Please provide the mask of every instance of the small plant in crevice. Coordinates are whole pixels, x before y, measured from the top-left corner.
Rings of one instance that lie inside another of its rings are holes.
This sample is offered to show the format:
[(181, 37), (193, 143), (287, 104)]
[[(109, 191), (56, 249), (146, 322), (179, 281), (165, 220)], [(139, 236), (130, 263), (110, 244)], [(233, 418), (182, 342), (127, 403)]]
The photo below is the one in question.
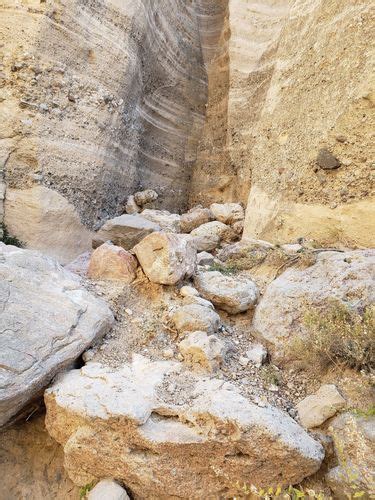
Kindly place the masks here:
[(239, 269), (235, 266), (230, 264), (226, 265), (218, 263), (214, 263), (209, 267), (208, 271), (217, 271), (224, 275), (234, 275), (238, 273)]
[(83, 500), (87, 498), (87, 494), (92, 490), (95, 485), (95, 481), (91, 481), (93, 482), (87, 484), (83, 486), (79, 489), (80, 500)]
[(331, 497), (322, 492), (316, 492), (316, 490), (304, 488), (300, 486), (290, 486), (286, 488), (274, 487), (258, 488), (252, 485), (243, 484), (245, 485), (236, 484), (237, 488), (242, 492), (240, 497), (233, 497), (233, 500), (248, 498), (259, 498), (263, 500), (285, 500), (309, 499), (322, 500), (331, 500)]
[(375, 365), (375, 305), (368, 306), (360, 312), (337, 300), (331, 299), (323, 310), (308, 310), (305, 314), (303, 322), (307, 330), (307, 335), (294, 341), (289, 349), (291, 357), (303, 361), (308, 361), (308, 365), (323, 368), (333, 364), (344, 366), (358, 370), (365, 369), (373, 369)]
[(264, 383), (269, 386), (270, 385), (275, 385), (277, 386), (281, 384), (282, 380), (281, 372), (277, 369), (277, 367), (271, 364), (267, 365), (263, 365), (261, 369), (260, 376)]
[(1, 227), (3, 234), (2, 239), (1, 237), (0, 241), (7, 245), (10, 245), (22, 248), (26, 245), (25, 244), (17, 238), (9, 234), (7, 227), (3, 224)]

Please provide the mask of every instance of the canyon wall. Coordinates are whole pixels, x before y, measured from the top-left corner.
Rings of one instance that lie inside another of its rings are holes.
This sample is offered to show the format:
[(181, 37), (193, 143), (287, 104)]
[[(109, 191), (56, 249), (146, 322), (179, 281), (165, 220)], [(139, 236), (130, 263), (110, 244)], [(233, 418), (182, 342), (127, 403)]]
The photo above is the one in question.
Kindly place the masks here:
[[(183, 0), (163, 0), (156, 3), (150, 0), (47, 0), (4, 0), (0, 2), (1, 16), (1, 74), (2, 88), (0, 98), (0, 156), (6, 183), (5, 208), (5, 223), (9, 231), (30, 246), (45, 251), (64, 261), (85, 250), (90, 243), (91, 231), (120, 211), (127, 196), (138, 188), (151, 187), (158, 189), (161, 204), (167, 208), (180, 209), (186, 206), (192, 166), (196, 158), (197, 143), (204, 120), (207, 86), (195, 6)], [(60, 253), (61, 239), (69, 250)]]

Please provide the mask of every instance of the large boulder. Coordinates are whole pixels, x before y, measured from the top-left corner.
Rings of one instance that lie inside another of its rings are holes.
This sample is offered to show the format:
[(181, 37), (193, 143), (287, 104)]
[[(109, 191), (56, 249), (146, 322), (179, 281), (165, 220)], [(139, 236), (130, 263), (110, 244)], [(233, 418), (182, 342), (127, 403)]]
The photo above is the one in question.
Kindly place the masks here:
[(239, 275), (235, 276), (228, 276), (224, 275), (218, 271), (200, 271), (194, 278), (194, 282), (195, 286), (202, 296), (213, 303), (217, 307), (231, 314), (235, 314), (246, 311), (255, 305), (258, 299), (259, 294), (258, 289), (255, 283), (247, 277)]
[(196, 207), (192, 209), (187, 213), (183, 214), (180, 221), (181, 226), (181, 232), (185, 233), (189, 233), (200, 226), (211, 221), (213, 218), (213, 214), (209, 209), (200, 207)]
[(93, 247), (95, 248), (109, 240), (114, 244), (122, 247), (127, 250), (131, 249), (144, 238), (151, 233), (155, 231), (161, 231), (161, 227), (153, 222), (146, 219), (139, 215), (134, 214), (130, 215), (125, 214), (107, 221), (96, 234), (93, 240)]
[(210, 209), (213, 214), (215, 219), (226, 224), (232, 224), (241, 221), (245, 218), (245, 213), (243, 208), (241, 204), (237, 203), (227, 203), (221, 204), (217, 203), (213, 203), (210, 207)]
[(113, 322), (113, 316), (107, 305), (80, 287), (79, 278), (64, 269), (55, 261), (36, 252), (11, 247), (1, 244), (0, 250), (0, 427), (15, 415), (47, 385), (57, 372), (68, 366), (86, 349), (94, 342), (108, 332)]
[(196, 250), (189, 239), (176, 234), (160, 232), (151, 234), (134, 247), (134, 251), (146, 275), (152, 282), (167, 285), (173, 285), (180, 281), (186, 277), (190, 277), (194, 272), (196, 267)]
[(47, 412), (46, 425), (49, 432), (64, 448), (66, 469), (73, 482), (83, 485), (102, 478), (113, 477), (122, 482), (139, 498), (180, 498), (184, 499), (219, 498), (224, 491), (229, 496), (239, 494), (244, 483), (252, 482), (256, 487), (295, 484), (319, 469), (324, 455), (322, 446), (312, 438), (289, 416), (271, 406), (259, 407), (238, 393), (234, 386), (219, 379), (213, 379), (186, 371), (181, 363), (166, 361), (152, 362), (141, 356), (134, 356), (133, 362), (115, 370), (96, 363), (91, 363), (82, 368), (61, 375), (45, 394)]
[(91, 257), (87, 273), (88, 277), (92, 279), (104, 280), (107, 279), (120, 280), (130, 284), (136, 277), (136, 272), (138, 264), (136, 258), (121, 247), (109, 243), (105, 243), (94, 251)]
[(345, 252), (323, 252), (318, 255), (317, 262), (309, 268), (304, 269), (290, 268), (268, 286), (255, 312), (253, 325), (256, 331), (260, 334), (274, 346), (274, 353), (280, 361), (288, 358), (288, 347), (295, 338), (303, 337), (307, 332), (304, 319), (307, 312), (324, 310), (329, 300), (334, 299), (355, 308), (360, 309), (374, 302), (375, 292), (373, 281), (375, 266), (375, 251), (370, 249)]
[(160, 226), (163, 231), (176, 233), (180, 233), (180, 215), (168, 212), (170, 211), (162, 210), (146, 209), (141, 212), (141, 216), (146, 219)]
[(361, 498), (371, 498), (371, 496), (366, 496), (373, 494), (375, 490), (375, 419), (374, 415), (358, 415), (349, 412), (340, 415), (335, 418), (329, 427), (329, 431), (333, 439), (338, 462), (337, 466), (330, 470), (326, 477), (327, 482), (338, 498), (352, 498), (355, 492), (364, 492), (368, 494)]
[(217, 221), (213, 221), (201, 225), (195, 229), (190, 233), (193, 238), (196, 247), (199, 252), (205, 251), (209, 251), (213, 250), (218, 247), (221, 241), (229, 236), (231, 232), (231, 228), (225, 224), (221, 222)]

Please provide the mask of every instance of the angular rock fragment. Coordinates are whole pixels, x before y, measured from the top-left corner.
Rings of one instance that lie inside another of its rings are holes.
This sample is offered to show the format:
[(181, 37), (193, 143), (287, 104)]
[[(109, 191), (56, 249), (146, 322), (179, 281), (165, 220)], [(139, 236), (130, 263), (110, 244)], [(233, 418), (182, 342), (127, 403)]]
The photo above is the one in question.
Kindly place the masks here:
[(317, 163), (322, 169), (327, 170), (333, 170), (339, 168), (341, 165), (340, 161), (328, 150), (323, 148), (319, 152), (317, 158)]
[(132, 195), (128, 197), (125, 207), (125, 212), (130, 215), (138, 213), (142, 210), (141, 209), (137, 204), (133, 195)]
[(225, 353), (225, 346), (221, 340), (214, 335), (208, 336), (206, 332), (195, 331), (189, 334), (185, 339), (180, 342), (179, 347), (180, 351), (184, 358), (185, 363), (186, 363), (195, 369), (202, 370), (213, 371), (219, 367), (223, 361)]
[(106, 479), (99, 481), (95, 486), (87, 495), (87, 500), (129, 500), (129, 497), (125, 489), (121, 487), (118, 483), (111, 479)]
[(215, 219), (225, 224), (232, 224), (239, 221), (243, 220), (245, 216), (244, 208), (238, 203), (227, 203), (221, 204), (217, 203), (213, 203), (210, 207), (210, 209), (213, 214)]
[(194, 240), (196, 247), (199, 252), (204, 251), (209, 251), (213, 250), (218, 247), (222, 239), (225, 239), (231, 229), (230, 227), (220, 222), (216, 221), (212, 221), (202, 225), (195, 229), (190, 233)]
[(244, 276), (226, 276), (217, 271), (200, 271), (194, 278), (194, 283), (197, 289), (203, 297), (210, 301), (217, 307), (226, 311), (231, 314), (235, 314), (246, 311), (255, 305), (258, 299), (259, 293), (256, 284), (251, 280)]
[(237, 392), (235, 386), (218, 379), (212, 379), (184, 371), (183, 364), (169, 361), (151, 362), (140, 356), (134, 356), (133, 363), (116, 370), (94, 363), (60, 376), (45, 394), (47, 411), (46, 424), (49, 433), (64, 446), (65, 467), (71, 479), (79, 485), (107, 477), (115, 477), (126, 484), (137, 498), (219, 498), (224, 490), (229, 497), (239, 495), (243, 484), (250, 480), (256, 487), (296, 484), (319, 469), (324, 455), (322, 446), (314, 440), (289, 416), (270, 406), (258, 407)]
[(158, 210), (146, 209), (142, 211), (141, 216), (150, 221), (160, 226), (163, 231), (167, 232), (180, 233), (180, 215), (171, 213), (165, 210)]
[(134, 247), (134, 251), (146, 275), (152, 282), (167, 285), (173, 285), (185, 278), (190, 276), (194, 273), (196, 266), (196, 250), (190, 241), (186, 238), (177, 234), (160, 232), (151, 234)]
[(180, 220), (181, 228), (181, 233), (189, 233), (200, 226), (211, 221), (213, 219), (213, 215), (211, 211), (206, 208), (196, 207), (191, 210), (187, 213), (182, 215)]
[(194, 287), (185, 285), (187, 286), (184, 286), (179, 289), (180, 293), (183, 297), (198, 296), (199, 296), (199, 293)]
[(259, 344), (253, 344), (250, 349), (246, 350), (246, 355), (247, 359), (253, 363), (258, 367), (260, 367), (265, 361), (267, 357), (267, 350), (263, 345), (258, 343)]
[(172, 321), (179, 333), (183, 333), (197, 331), (203, 331), (211, 334), (216, 332), (220, 325), (220, 318), (218, 314), (210, 308), (199, 304), (189, 304), (181, 307), (174, 312), (171, 318)]
[(322, 385), (319, 390), (314, 394), (307, 397), (297, 404), (297, 408), (301, 423), (304, 427), (308, 429), (322, 425), (326, 420), (334, 416), (337, 412), (345, 406), (346, 402), (337, 389), (334, 384)]
[(80, 255), (73, 261), (65, 265), (64, 267), (66, 270), (79, 275), (83, 277), (87, 276), (87, 273), (92, 252), (91, 251), (87, 251)]
[(267, 288), (255, 311), (253, 325), (256, 331), (274, 345), (274, 353), (280, 361), (288, 359), (288, 347), (296, 338), (305, 336), (308, 332), (304, 320), (306, 313), (316, 310), (324, 310), (328, 301), (333, 299), (356, 309), (362, 308), (374, 302), (375, 296), (373, 281), (375, 265), (375, 250), (367, 249), (339, 253), (334, 251), (319, 253), (315, 264), (305, 269), (290, 268), (270, 284)]
[(113, 316), (107, 305), (81, 288), (78, 277), (65, 270), (55, 261), (36, 252), (0, 245), (0, 427), (15, 415), (47, 385), (57, 372), (70, 365), (89, 346), (108, 332), (113, 322)]
[(90, 261), (87, 274), (89, 278), (94, 279), (103, 280), (107, 279), (120, 280), (130, 284), (136, 277), (137, 262), (133, 255), (132, 255), (121, 247), (108, 243), (104, 243), (93, 252)]
[(151, 203), (157, 200), (158, 199), (158, 195), (155, 191), (151, 189), (146, 189), (148, 190), (141, 191), (134, 194), (134, 199), (137, 205), (142, 207), (149, 203)]
[(105, 242), (109, 240), (114, 244), (122, 247), (126, 250), (130, 250), (146, 236), (153, 232), (161, 231), (161, 227), (158, 225), (138, 215), (127, 215), (125, 214), (110, 220), (108, 220), (96, 234), (93, 240), (93, 247), (96, 248)]
[(215, 260), (214, 256), (210, 253), (204, 251), (197, 254), (197, 261), (198, 265), (204, 266), (207, 265), (209, 266), (214, 264)]

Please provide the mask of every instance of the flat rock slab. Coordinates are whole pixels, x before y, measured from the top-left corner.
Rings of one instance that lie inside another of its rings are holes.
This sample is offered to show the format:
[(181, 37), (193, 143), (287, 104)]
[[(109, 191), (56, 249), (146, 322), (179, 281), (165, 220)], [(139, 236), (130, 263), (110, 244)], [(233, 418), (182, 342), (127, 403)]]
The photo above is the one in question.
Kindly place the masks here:
[(84, 367), (61, 375), (45, 393), (47, 411), (46, 426), (51, 435), (64, 446), (66, 469), (72, 480), (80, 485), (106, 477), (113, 477), (122, 482), (139, 498), (219, 498), (224, 490), (229, 495), (239, 493), (237, 483), (251, 482), (256, 486), (296, 484), (319, 469), (324, 455), (322, 446), (314, 440), (289, 416), (270, 406), (258, 407), (237, 392), (234, 386), (219, 379), (213, 379), (186, 371), (181, 363), (166, 361), (152, 362), (142, 356), (134, 355), (132, 363), (115, 370), (97, 363), (90, 363)]
[(93, 240), (93, 246), (96, 247), (109, 240), (114, 244), (122, 247), (127, 250), (131, 249), (144, 238), (151, 233), (155, 231), (161, 231), (161, 227), (157, 224), (144, 218), (141, 216), (136, 214), (130, 215), (125, 214), (107, 221), (96, 234)]
[(1, 244), (0, 251), (0, 426), (4, 424), (45, 387), (58, 371), (68, 366), (86, 349), (96, 340), (108, 332), (113, 322), (113, 315), (106, 304), (81, 288), (78, 277), (65, 270), (54, 260), (35, 252)]
[(227, 276), (217, 271), (205, 271), (195, 274), (194, 283), (197, 289), (205, 299), (209, 300), (217, 307), (226, 311), (231, 314), (235, 314), (246, 311), (255, 305), (258, 299), (259, 293), (256, 284), (251, 280), (244, 276)]

